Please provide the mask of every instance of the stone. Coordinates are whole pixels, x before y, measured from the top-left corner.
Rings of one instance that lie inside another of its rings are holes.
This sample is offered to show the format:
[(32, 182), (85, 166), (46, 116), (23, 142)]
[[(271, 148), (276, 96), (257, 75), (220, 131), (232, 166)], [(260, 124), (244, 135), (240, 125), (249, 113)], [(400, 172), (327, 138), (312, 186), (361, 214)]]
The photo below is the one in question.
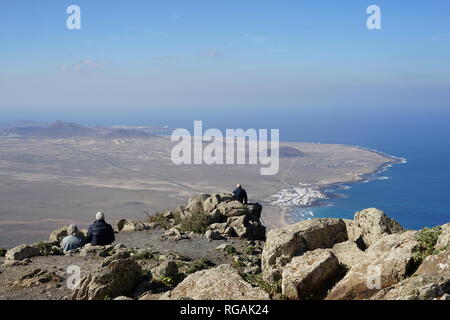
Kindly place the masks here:
[(206, 199), (203, 203), (203, 210), (206, 212), (212, 212), (217, 206), (221, 201), (221, 198), (219, 194), (212, 194), (211, 196)]
[(29, 258), (37, 256), (40, 256), (41, 254), (39, 249), (33, 246), (26, 245), (24, 244), (25, 245), (20, 245), (7, 251), (5, 257), (6, 260), (15, 261), (20, 261)]
[(259, 219), (261, 218), (262, 210), (263, 209), (262, 205), (258, 203), (253, 203), (255, 204), (248, 204), (247, 207), (248, 209), (250, 214), (258, 218)]
[(339, 261), (339, 263), (344, 265), (350, 268), (357, 264), (362, 260), (364, 256), (364, 252), (360, 249), (354, 241), (349, 240), (347, 241), (335, 244), (332, 250), (333, 254), (336, 256)]
[(76, 289), (72, 296), (72, 300), (98, 300), (113, 299), (119, 296), (124, 296), (131, 295), (141, 279), (142, 270), (138, 263), (132, 258), (111, 261), (108, 265), (101, 268), (97, 271), (93, 272), (82, 278), (79, 289)]
[(199, 271), (190, 275), (186, 278), (174, 289), (161, 297), (162, 300), (180, 300), (184, 299), (201, 300), (269, 300), (269, 294), (260, 288), (255, 288), (245, 281), (231, 265), (221, 265), (215, 268)]
[(142, 221), (134, 220), (121, 219), (117, 224), (117, 230), (120, 232), (125, 232), (142, 231), (146, 230), (146, 226), (145, 225)]
[(258, 218), (257, 218), (249, 214), (248, 215), (233, 217), (228, 218), (227, 223), (227, 228), (233, 228), (233, 232), (241, 239), (245, 239), (264, 240), (266, 236), (266, 227), (262, 225)]
[(220, 224), (226, 221), (226, 216), (223, 215), (218, 209), (214, 209), (209, 213), (210, 221), (213, 224)]
[(447, 249), (437, 254), (426, 257), (419, 267), (415, 273), (415, 275), (432, 274), (450, 277), (450, 246)]
[(105, 267), (109, 265), (112, 261), (122, 259), (126, 259), (130, 257), (130, 252), (128, 251), (121, 251), (109, 257), (105, 258), (101, 265), (101, 267)]
[(337, 276), (339, 268), (339, 261), (330, 249), (319, 249), (307, 252), (301, 256), (293, 258), (289, 264), (287, 264), (282, 273), (282, 294), (290, 300), (302, 300), (307, 299), (322, 292), (328, 288), (328, 287)]
[(226, 217), (230, 217), (243, 216), (249, 214), (250, 212), (247, 206), (238, 201), (234, 200), (229, 202), (221, 203), (217, 206), (217, 210), (224, 216)]
[(214, 223), (208, 226), (208, 229), (211, 230), (215, 230), (221, 233), (224, 233), (227, 227), (227, 223), (226, 222), (224, 223)]
[(435, 248), (439, 250), (446, 249), (449, 247), (450, 247), (450, 223), (446, 224), (441, 226), (441, 233), (435, 245)]
[(124, 296), (120, 296), (113, 299), (114, 300), (123, 301), (127, 301), (132, 300), (134, 299)]
[(348, 232), (350, 240), (357, 241), (359, 237), (363, 240), (366, 247), (370, 247), (374, 243), (384, 236), (405, 231), (403, 227), (396, 221), (386, 216), (384, 212), (375, 208), (369, 208), (355, 213), (353, 224), (348, 225), (350, 230)]
[(205, 233), (205, 238), (209, 239), (210, 240), (219, 240), (223, 239), (220, 232), (215, 230), (207, 230)]
[(405, 279), (397, 284), (382, 290), (370, 298), (372, 300), (433, 300), (440, 299), (444, 300), (450, 289), (450, 277), (443, 277), (439, 275), (429, 274), (423, 274)]
[(337, 243), (343, 242), (348, 240), (347, 236), (346, 225), (342, 219), (314, 219), (304, 221), (278, 229), (272, 230), (267, 233), (267, 239), (264, 246), (262, 254), (262, 263), (263, 277), (265, 281), (272, 282), (280, 280), (283, 267), (290, 262), (293, 257), (304, 253), (309, 250), (313, 250), (321, 248), (331, 248)]
[(401, 233), (397, 233), (385, 236), (372, 245), (365, 251), (363, 259), (357, 264), (353, 266), (342, 280), (338, 282), (328, 295), (326, 299), (331, 300), (343, 300), (368, 299), (384, 288), (394, 285), (412, 274), (414, 265), (413, 261), (414, 249), (418, 243), (417, 243), (415, 230)]
[(192, 213), (194, 213), (203, 212), (204, 210), (203, 203), (211, 196), (208, 194), (201, 194), (190, 198), (187, 205), (186, 210)]
[(47, 270), (39, 269), (40, 268), (31, 270), (23, 275), (19, 280), (13, 282), (13, 286), (23, 288), (29, 288), (52, 282), (53, 283), (59, 283), (64, 281), (64, 278), (62, 276), (58, 275), (54, 272), (51, 272)]
[(105, 257), (109, 256), (112, 251), (113, 253), (114, 248), (112, 245), (102, 246), (92, 246), (91, 244), (87, 244), (81, 248), (79, 255), (84, 257), (89, 256), (96, 256)]
[(167, 278), (168, 277), (172, 278), (176, 277), (179, 273), (178, 267), (177, 263), (173, 260), (166, 260), (156, 267), (151, 270), (153, 277), (157, 279)]

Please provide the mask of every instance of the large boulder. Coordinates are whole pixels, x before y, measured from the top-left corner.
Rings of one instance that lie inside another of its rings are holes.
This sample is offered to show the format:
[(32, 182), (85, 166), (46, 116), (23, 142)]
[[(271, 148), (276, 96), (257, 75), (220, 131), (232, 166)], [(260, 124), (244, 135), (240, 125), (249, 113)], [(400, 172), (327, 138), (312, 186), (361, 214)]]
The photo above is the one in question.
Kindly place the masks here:
[(439, 275), (447, 277), (450, 277), (450, 246), (447, 249), (437, 254), (426, 257), (415, 273), (415, 275), (432, 274)]
[(161, 279), (169, 277), (172, 278), (176, 277), (179, 273), (178, 267), (177, 263), (173, 260), (168, 260), (163, 262), (158, 266), (156, 267), (151, 270), (153, 277), (157, 279)]
[(7, 251), (5, 257), (6, 261), (20, 261), (29, 258), (42, 255), (40, 249), (34, 246), (31, 246), (23, 244), (25, 245), (20, 245)]
[(228, 217), (233, 217), (246, 215), (250, 213), (250, 212), (249, 208), (245, 205), (238, 201), (234, 200), (234, 201), (220, 203), (217, 207), (217, 209), (223, 216)]
[[(67, 225), (68, 226), (63, 226), (54, 230), (50, 235), (48, 241), (50, 244), (59, 246), (61, 242), (67, 235), (67, 230), (69, 226)], [(79, 237), (83, 239), (86, 239), (87, 230), (80, 230), (77, 235)]]
[(146, 225), (141, 221), (137, 220), (133, 220), (121, 219), (117, 224), (117, 231), (121, 232), (125, 232), (142, 231), (146, 230)]
[(365, 253), (361, 261), (352, 267), (346, 275), (331, 291), (327, 297), (330, 300), (341, 300), (368, 299), (382, 289), (393, 285), (403, 280), (413, 272), (414, 263), (413, 261), (414, 249), (417, 244), (415, 230), (406, 232), (389, 235), (384, 237), (372, 245)]
[(347, 223), (348, 235), (349, 239), (355, 241), (363, 241), (365, 247), (369, 247), (374, 243), (384, 236), (405, 231), (403, 227), (396, 221), (386, 216), (383, 211), (373, 208), (369, 208), (355, 213), (354, 219), (352, 223)]
[(245, 281), (231, 265), (221, 265), (215, 268), (200, 271), (190, 275), (185, 279), (173, 290), (164, 295), (161, 299), (174, 300), (190, 299), (195, 300), (269, 300), (269, 294), (259, 288), (255, 288)]
[(96, 300), (113, 299), (119, 296), (126, 296), (133, 293), (134, 288), (140, 283), (142, 271), (138, 263), (133, 259), (129, 258), (127, 259), (120, 259), (112, 261), (108, 265), (101, 268), (97, 271), (89, 274), (81, 280), (79, 289), (76, 289), (72, 297), (72, 300)]
[(282, 292), (284, 296), (291, 300), (300, 300), (307, 299), (327, 289), (327, 288), (337, 276), (339, 268), (339, 261), (330, 249), (318, 249), (316, 250), (307, 252), (301, 256), (293, 258), (289, 264), (287, 264), (282, 273)]
[(261, 224), (260, 220), (252, 215), (248, 214), (248, 215), (233, 217), (228, 218), (226, 227), (224, 233), (228, 233), (227, 229), (232, 228), (235, 233), (239, 238), (244, 239), (261, 240), (265, 240), (266, 234), (266, 228)]
[(450, 277), (444, 277), (434, 274), (425, 274), (408, 278), (402, 281), (397, 284), (382, 290), (370, 298), (372, 300), (429, 300), (440, 299), (449, 293), (450, 293)]
[(252, 215), (259, 219), (261, 218), (262, 210), (263, 208), (261, 204), (257, 203), (251, 203), (253, 204), (248, 204), (247, 207), (251, 215)]
[(192, 213), (196, 213), (204, 211), (203, 203), (211, 196), (208, 194), (201, 194), (190, 198), (187, 205), (186, 210)]
[(203, 206), (203, 210), (206, 212), (210, 212), (214, 210), (221, 201), (221, 196), (218, 194), (212, 194), (212, 195), (205, 200), (204, 199)]
[(339, 261), (340, 264), (344, 265), (349, 268), (350, 268), (357, 264), (362, 260), (364, 256), (364, 252), (360, 249), (354, 241), (349, 240), (344, 242), (338, 243), (333, 247), (332, 251)]
[(280, 280), (283, 267), (290, 262), (293, 257), (300, 255), (308, 251), (323, 248), (332, 248), (335, 244), (348, 240), (345, 222), (341, 219), (313, 219), (300, 222), (296, 224), (269, 231), (267, 237), (262, 254), (262, 262), (263, 276), (265, 280), (270, 282)]

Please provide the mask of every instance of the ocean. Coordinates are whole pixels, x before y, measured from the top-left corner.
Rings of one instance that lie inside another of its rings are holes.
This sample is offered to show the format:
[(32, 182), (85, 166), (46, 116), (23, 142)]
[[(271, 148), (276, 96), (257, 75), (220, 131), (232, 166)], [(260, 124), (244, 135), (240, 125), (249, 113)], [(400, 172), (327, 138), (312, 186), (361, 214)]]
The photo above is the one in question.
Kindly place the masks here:
[(333, 143), (358, 146), (376, 150), (389, 155), (406, 159), (405, 163), (395, 165), (384, 171), (368, 177), (363, 183), (356, 183), (337, 186), (326, 190), (333, 197), (317, 206), (308, 208), (298, 208), (293, 215), (298, 220), (314, 217), (327, 217), (352, 218), (356, 212), (365, 208), (374, 207), (384, 211), (389, 216), (400, 222), (407, 229), (417, 229), (439, 225), (450, 222), (450, 108), (446, 107), (433, 109), (424, 107), (410, 108), (386, 108), (357, 109), (333, 108), (323, 109), (269, 108), (258, 110), (242, 108), (237, 112), (222, 110), (180, 112), (177, 116), (164, 119), (164, 113), (153, 114), (153, 119), (170, 126), (192, 129), (193, 120), (203, 120), (205, 128), (218, 128), (222, 130), (229, 128), (279, 128), (281, 140), (306, 142)]

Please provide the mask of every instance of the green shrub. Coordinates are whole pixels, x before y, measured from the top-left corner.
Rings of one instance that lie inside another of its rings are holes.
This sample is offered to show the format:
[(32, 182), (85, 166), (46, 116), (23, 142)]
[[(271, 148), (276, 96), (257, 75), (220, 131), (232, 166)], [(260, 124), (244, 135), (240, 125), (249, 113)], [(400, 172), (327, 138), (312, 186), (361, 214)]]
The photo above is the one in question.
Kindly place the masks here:
[(7, 250), (3, 248), (0, 248), (0, 257), (5, 257)]
[(180, 231), (187, 232), (193, 232), (199, 234), (204, 234), (207, 230), (207, 229), (210, 224), (210, 217), (208, 213), (202, 211), (198, 211), (187, 217), (181, 220), (180, 227)]
[(49, 243), (41, 241), (43, 242), (37, 242), (36, 246), (40, 251), (41, 255), (47, 256), (52, 255), (56, 255), (60, 254), (60, 250), (57, 250), (53, 249), (53, 245)]
[(192, 274), (198, 271), (199, 271), (211, 268), (212, 267), (216, 265), (208, 259), (204, 258), (196, 260), (195, 260), (188, 269), (187, 268), (186, 274)]
[(227, 251), (225, 252), (229, 255), (233, 255), (237, 253), (237, 251), (235, 247), (233, 246), (227, 246), (225, 251)]
[(135, 254), (134, 257), (137, 260), (147, 260), (155, 258), (151, 251), (147, 250), (142, 250), (144, 251), (140, 251)]
[(440, 227), (436, 227), (432, 228), (425, 228), (416, 233), (416, 240), (419, 242), (413, 250), (414, 251), (413, 256), (413, 260), (415, 264), (420, 264), (427, 256), (432, 255), (438, 253), (438, 252), (434, 247), (442, 231)]
[(281, 293), (281, 280), (273, 283), (269, 283), (263, 280), (262, 275), (262, 274), (253, 275), (247, 274), (243, 273), (245, 274), (241, 274), (242, 278), (253, 286), (258, 287), (262, 289), (271, 295), (271, 296), (277, 293)]

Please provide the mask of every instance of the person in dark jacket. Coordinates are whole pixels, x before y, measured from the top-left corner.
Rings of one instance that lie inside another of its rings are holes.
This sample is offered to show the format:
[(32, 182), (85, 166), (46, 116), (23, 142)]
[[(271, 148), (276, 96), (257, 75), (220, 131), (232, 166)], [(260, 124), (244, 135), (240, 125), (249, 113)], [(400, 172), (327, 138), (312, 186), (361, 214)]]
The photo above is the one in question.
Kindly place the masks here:
[(115, 241), (115, 237), (113, 229), (111, 225), (105, 222), (105, 214), (99, 211), (96, 215), (96, 220), (89, 228), (87, 236), (87, 242), (94, 246), (102, 246), (111, 244)]
[(236, 200), (244, 204), (246, 204), (248, 203), (248, 199), (246, 191), (242, 187), (240, 184), (238, 184), (233, 192), (233, 193), (235, 200)]

